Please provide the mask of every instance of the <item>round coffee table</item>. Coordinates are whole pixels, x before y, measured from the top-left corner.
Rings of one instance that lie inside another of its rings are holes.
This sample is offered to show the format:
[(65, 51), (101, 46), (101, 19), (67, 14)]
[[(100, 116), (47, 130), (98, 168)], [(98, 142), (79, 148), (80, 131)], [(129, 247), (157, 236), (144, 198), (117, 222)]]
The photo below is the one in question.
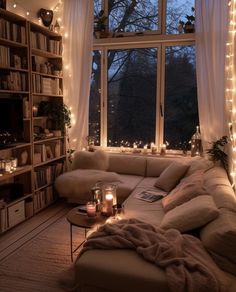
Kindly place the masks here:
[[(66, 216), (66, 218), (70, 224), (70, 241), (71, 259), (72, 263), (73, 261), (73, 255), (84, 243), (86, 239), (87, 234), (87, 230), (91, 228), (96, 224), (104, 224), (108, 218), (103, 216), (99, 214), (96, 215), (96, 217), (88, 217), (87, 214), (82, 214), (78, 212), (78, 207), (76, 207), (71, 210), (70, 210)], [(85, 240), (80, 243), (74, 250), (73, 247), (73, 226), (77, 227), (84, 228), (85, 234)]]

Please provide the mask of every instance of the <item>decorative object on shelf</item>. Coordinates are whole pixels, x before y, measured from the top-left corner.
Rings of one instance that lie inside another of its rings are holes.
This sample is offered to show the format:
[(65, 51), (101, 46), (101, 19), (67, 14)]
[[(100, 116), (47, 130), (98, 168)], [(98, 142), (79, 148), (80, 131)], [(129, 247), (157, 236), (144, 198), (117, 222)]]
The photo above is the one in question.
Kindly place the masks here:
[(201, 156), (203, 155), (203, 151), (202, 146), (201, 137), (199, 129), (199, 126), (196, 127), (196, 132), (194, 134), (191, 139), (191, 155), (192, 157), (197, 156)]
[(106, 30), (106, 24), (107, 16), (105, 16), (105, 14), (104, 10), (100, 10), (100, 11), (96, 17), (94, 19), (94, 33), (96, 38), (105, 38), (109, 35)]
[(0, 8), (5, 9), (6, 9), (6, 0), (0, 0)]
[(23, 114), (24, 118), (30, 118), (30, 117), (29, 102), (27, 97), (24, 97), (23, 100)]
[(92, 202), (87, 202), (86, 206), (87, 216), (90, 217), (95, 217), (96, 215), (96, 202), (94, 202), (90, 201)]
[(226, 171), (228, 172), (228, 156), (225, 152), (225, 148), (229, 141), (227, 136), (222, 136), (220, 139), (213, 142), (211, 142), (212, 146), (212, 147), (206, 150), (206, 153), (209, 155), (209, 159), (214, 162), (220, 161), (220, 162)]
[(194, 16), (195, 9), (193, 6), (191, 9), (193, 14), (191, 15), (187, 15), (185, 16), (187, 20), (185, 23), (183, 20), (180, 20), (179, 23), (178, 29), (179, 33), (194, 33), (195, 31), (195, 14)]
[(57, 19), (54, 25), (54, 31), (55, 33), (59, 33), (60, 31), (60, 26), (58, 21)]
[(50, 61), (52, 65), (52, 74), (56, 76), (61, 76), (62, 70), (62, 60), (60, 59), (54, 59)]
[(44, 26), (49, 27), (50, 27), (51, 24), (53, 19), (53, 11), (51, 10), (49, 10), (42, 8), (38, 11), (38, 17), (41, 18), (44, 25)]
[(17, 169), (18, 159), (16, 157), (12, 157), (10, 158), (11, 164), (11, 170), (14, 171)]
[(52, 129), (55, 130), (61, 130), (62, 133), (65, 133), (65, 127), (70, 128), (71, 126), (71, 112), (67, 106), (63, 102), (57, 101), (41, 101), (39, 105), (38, 111), (38, 115), (43, 116), (48, 116), (52, 123)]
[(28, 152), (25, 150), (23, 150), (20, 155), (19, 164), (21, 166), (23, 166), (27, 164), (28, 156)]
[(33, 117), (37, 117), (38, 113), (38, 106), (36, 105), (34, 105), (32, 109), (33, 111)]

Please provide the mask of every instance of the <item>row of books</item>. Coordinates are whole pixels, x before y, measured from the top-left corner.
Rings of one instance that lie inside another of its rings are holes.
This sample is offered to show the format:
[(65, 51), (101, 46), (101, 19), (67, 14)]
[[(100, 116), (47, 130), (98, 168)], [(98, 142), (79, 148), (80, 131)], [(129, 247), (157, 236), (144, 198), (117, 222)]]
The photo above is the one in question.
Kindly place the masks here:
[[(56, 158), (61, 156), (62, 152), (63, 145), (61, 140), (57, 140), (55, 141), (51, 141), (46, 144), (44, 143), (35, 144), (34, 147), (34, 164), (36, 164), (47, 161), (48, 160)], [(36, 155), (37, 154), (38, 154), (40, 155)], [(39, 156), (39, 158), (37, 157)]]
[(4, 19), (0, 19), (0, 38), (2, 38), (16, 42), (26, 44), (26, 31), (25, 27), (15, 23), (10, 22)]
[(62, 42), (57, 40), (54, 40), (49, 38), (43, 34), (38, 32), (32, 32), (30, 33), (31, 37), (31, 47), (34, 48), (42, 50), (47, 51), (54, 54), (61, 55), (62, 53)]
[(54, 163), (49, 164), (51, 165), (42, 166), (35, 169), (34, 174), (34, 179), (35, 189), (37, 189), (53, 182), (63, 171), (64, 163), (62, 162), (56, 162)]
[(32, 79), (32, 84), (33, 92), (38, 93), (50, 94), (54, 94), (58, 95), (61, 94), (61, 91), (58, 78), (55, 79), (51, 78), (46, 78), (41, 76), (37, 74), (33, 74)]
[(0, 76), (0, 89), (6, 90), (19, 91), (27, 91), (27, 78), (26, 74), (18, 72), (10, 72), (3, 74), (3, 72)]
[(26, 69), (27, 67), (27, 61), (26, 57), (11, 53), (10, 48), (4, 46), (0, 46), (0, 67), (13, 67), (17, 69)]
[(41, 209), (49, 205), (54, 201), (53, 188), (52, 186), (46, 188), (45, 189), (35, 193), (34, 198), (34, 211), (36, 212)]

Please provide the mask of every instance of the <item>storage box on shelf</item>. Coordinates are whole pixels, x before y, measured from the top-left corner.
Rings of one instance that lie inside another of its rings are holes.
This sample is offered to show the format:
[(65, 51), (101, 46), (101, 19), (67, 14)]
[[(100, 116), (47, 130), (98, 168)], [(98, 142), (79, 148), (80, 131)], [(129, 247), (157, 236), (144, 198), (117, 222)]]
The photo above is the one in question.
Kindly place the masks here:
[(37, 116), (38, 105), (43, 101), (57, 101), (63, 103), (62, 64), (62, 51), (61, 36), (28, 21), (22, 17), (0, 8), (0, 191), (0, 233), (5, 231), (26, 219), (31, 217), (37, 212), (55, 201), (55, 196), (53, 188), (53, 183), (56, 177), (64, 170), (65, 150), (65, 137), (62, 131), (54, 131), (49, 115)]

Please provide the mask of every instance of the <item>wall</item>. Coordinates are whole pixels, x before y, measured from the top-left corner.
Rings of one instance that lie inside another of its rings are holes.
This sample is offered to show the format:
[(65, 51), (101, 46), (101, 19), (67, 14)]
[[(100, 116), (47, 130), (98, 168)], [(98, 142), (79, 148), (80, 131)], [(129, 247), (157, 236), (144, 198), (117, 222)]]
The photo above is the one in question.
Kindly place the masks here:
[[(35, 1), (29, 0), (15, 0), (17, 1), (11, 0), (7, 0), (7, 10), (11, 11), (24, 17), (31, 21), (38, 23), (40, 23), (40, 22), (37, 16), (37, 12), (41, 9), (39, 8), (44, 8), (50, 10), (54, 10), (53, 24), (60, 17), (60, 13), (63, 6), (59, 4), (63, 1), (61, 0), (39, 0)], [(59, 6), (59, 11), (54, 11), (58, 3), (58, 8)], [(27, 10), (29, 13), (29, 15), (27, 15)], [(15, 3), (16, 7), (13, 7)]]

